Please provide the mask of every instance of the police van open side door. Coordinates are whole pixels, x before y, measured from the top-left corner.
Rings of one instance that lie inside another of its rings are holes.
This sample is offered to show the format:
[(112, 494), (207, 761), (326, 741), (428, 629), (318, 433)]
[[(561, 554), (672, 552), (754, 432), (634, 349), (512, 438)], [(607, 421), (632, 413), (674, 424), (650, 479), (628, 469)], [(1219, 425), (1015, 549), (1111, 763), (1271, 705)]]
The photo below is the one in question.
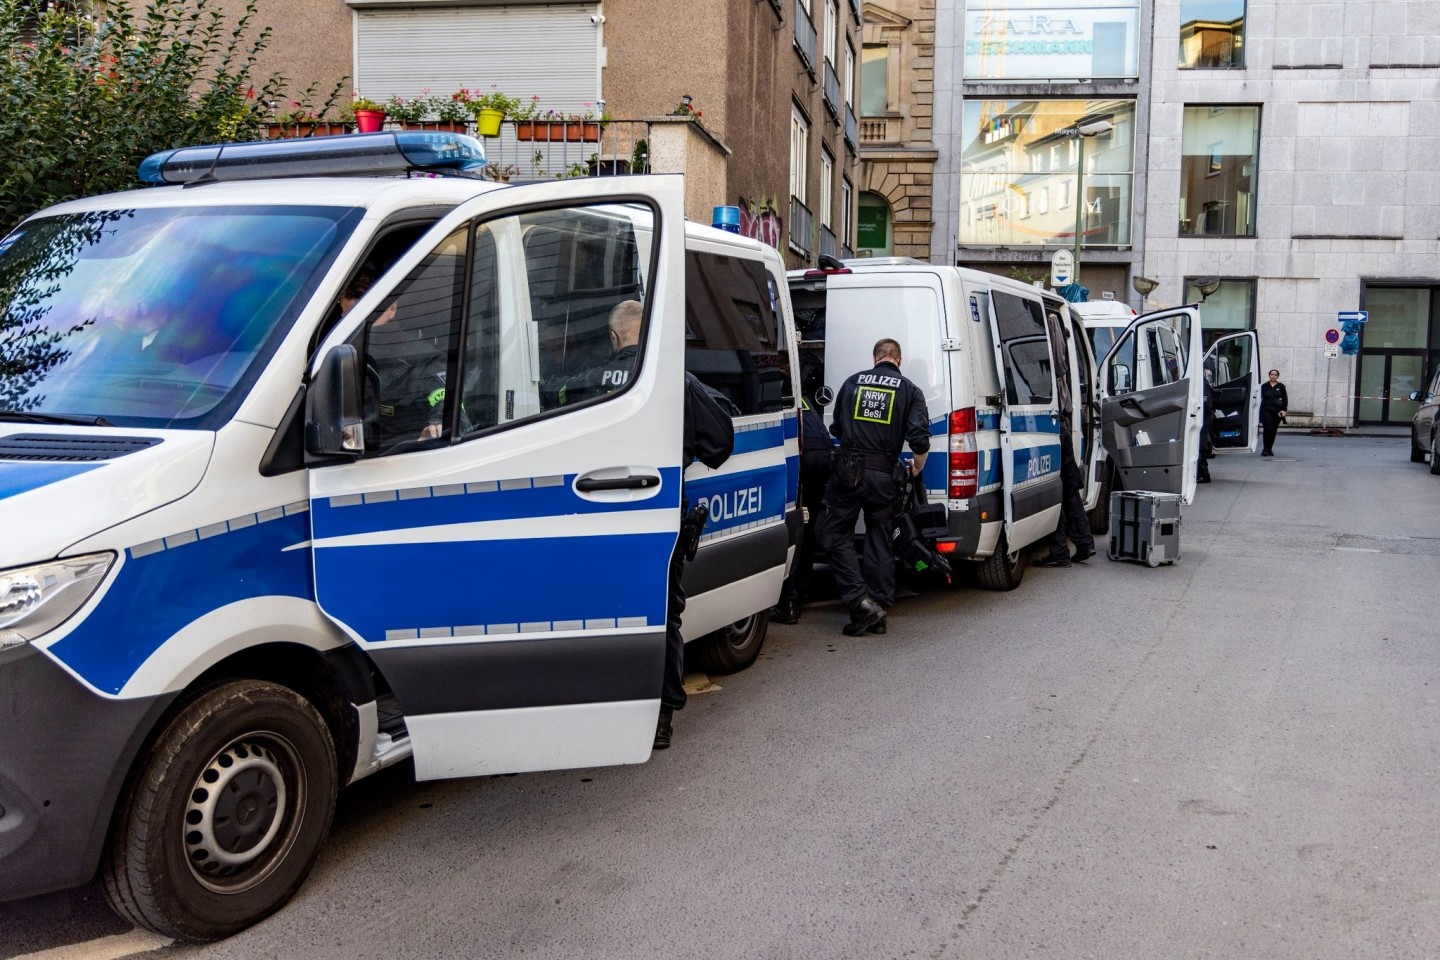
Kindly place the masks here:
[(1103, 443), (1115, 466), (1124, 489), (1179, 493), (1188, 504), (1195, 493), (1203, 398), (1200, 316), (1197, 307), (1188, 306), (1142, 315), (1129, 325), (1113, 346), (1102, 366), (1105, 391), (1101, 414)]
[(1000, 446), (1003, 492), (1005, 541), (1012, 552), (1055, 532), (1062, 495), (1059, 436), (1060, 427), (1049, 338), (1042, 303), (996, 286), (990, 292), (990, 320), (996, 363), (1001, 387)]
[(1216, 452), (1242, 450), (1254, 453), (1257, 444), (1260, 401), (1260, 372), (1258, 334), (1254, 331), (1244, 331), (1219, 338), (1207, 351), (1205, 359), (1205, 375), (1212, 385), (1212, 413), (1211, 434)]
[[(637, 762), (649, 757), (659, 705), (669, 561), (679, 530), (684, 338), (683, 190), (679, 176), (566, 180), (490, 191), (456, 208), (396, 264), (328, 338), (315, 363), (316, 378), (333, 358), (357, 351), (363, 371), (365, 450), (355, 462), (313, 464), (309, 471), (315, 581), (318, 604), (371, 658), (400, 702), (420, 779)], [(626, 376), (615, 376), (611, 312), (627, 301), (639, 302), (638, 343)]]

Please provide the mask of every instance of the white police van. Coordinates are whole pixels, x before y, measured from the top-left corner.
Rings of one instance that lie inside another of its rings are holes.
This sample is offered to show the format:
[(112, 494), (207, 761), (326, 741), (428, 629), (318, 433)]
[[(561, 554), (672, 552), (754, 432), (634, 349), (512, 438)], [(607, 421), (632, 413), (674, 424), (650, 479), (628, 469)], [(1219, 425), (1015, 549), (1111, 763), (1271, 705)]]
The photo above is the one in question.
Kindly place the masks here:
[[(410, 756), (420, 779), (643, 762), (650, 754), (659, 706), (669, 563), (680, 525), (683, 369), (688, 364), (733, 407), (737, 452), (720, 471), (691, 467), (686, 494), (710, 502), (712, 523), (687, 577), (692, 598), (683, 623), (711, 668), (739, 668), (757, 654), (798, 530), (794, 332), (779, 254), (753, 241), (684, 222), (681, 177), (639, 176), (508, 186), (414, 171), (467, 171), (484, 162), (479, 142), (447, 134), (385, 134), (173, 151), (147, 160), (141, 176), (180, 185), (92, 198), (41, 211), (0, 241), (0, 311), (27, 339), (23, 371), (0, 382), (0, 819), (0, 900), (83, 884), (100, 866), (111, 905), (134, 923), (188, 940), (223, 937), (278, 909), (305, 879), (329, 826), (337, 788)], [(636, 368), (618, 389), (558, 398), (610, 355), (608, 317), (626, 299), (643, 305)]]
[[(802, 361), (823, 355), (826, 383), (833, 393), (848, 376), (871, 365), (871, 347), (882, 336), (899, 340), (904, 356), (902, 373), (923, 389), (935, 444), (923, 472), (930, 501), (947, 505), (947, 530), (934, 547), (952, 560), (973, 561), (979, 584), (991, 589), (1012, 590), (1023, 578), (1029, 548), (1053, 534), (1058, 522), (1061, 497), (1057, 361), (1062, 357), (1074, 410), (1072, 441), (1086, 467), (1084, 493), (1087, 509), (1094, 509), (1104, 492), (1096, 466), (1113, 456), (1130, 486), (1193, 493), (1201, 396), (1191, 356), (1198, 356), (1199, 316), (1191, 307), (1139, 317), (1119, 339), (1127, 347), (1097, 366), (1079, 318), (1056, 295), (1018, 281), (966, 268), (932, 265), (905, 257), (832, 262), (829, 269), (790, 272), (791, 293), (802, 338)], [(1162, 348), (1175, 356), (1183, 343), (1191, 351), (1183, 356), (1161, 357)], [(1152, 359), (1165, 367), (1163, 376), (1150, 370)], [(1146, 367), (1137, 367), (1136, 350)]]

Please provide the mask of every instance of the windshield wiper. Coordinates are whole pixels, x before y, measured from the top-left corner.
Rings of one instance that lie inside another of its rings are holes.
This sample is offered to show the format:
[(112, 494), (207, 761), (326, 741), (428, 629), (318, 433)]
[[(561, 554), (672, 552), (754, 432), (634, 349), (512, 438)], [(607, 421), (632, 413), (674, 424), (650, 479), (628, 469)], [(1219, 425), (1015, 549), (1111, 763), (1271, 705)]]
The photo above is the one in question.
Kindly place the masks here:
[(89, 426), (111, 426), (110, 422), (100, 416), (52, 414), (37, 413), (15, 410), (0, 410), (0, 422), (24, 422), (42, 424), (55, 424)]

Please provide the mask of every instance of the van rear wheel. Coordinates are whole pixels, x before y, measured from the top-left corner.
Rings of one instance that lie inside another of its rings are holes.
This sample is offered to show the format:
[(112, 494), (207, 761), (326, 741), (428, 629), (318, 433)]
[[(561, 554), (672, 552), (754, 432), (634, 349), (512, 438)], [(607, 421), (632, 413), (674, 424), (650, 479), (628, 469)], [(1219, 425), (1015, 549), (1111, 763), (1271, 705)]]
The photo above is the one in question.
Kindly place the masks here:
[(977, 580), (981, 586), (987, 589), (999, 591), (1007, 591), (1015, 589), (1021, 583), (1028, 560), (1025, 550), (1010, 551), (1007, 538), (1001, 533), (995, 552), (991, 557), (978, 563), (976, 569)]
[(709, 674), (730, 674), (745, 669), (755, 661), (763, 645), (768, 626), (769, 610), (760, 612), (715, 631), (686, 646), (687, 659), (692, 650), (695, 654), (695, 664)]
[(136, 925), (180, 940), (207, 941), (224, 938), (255, 923), (284, 906), (307, 877), (331, 824), (338, 784), (335, 750), (327, 724), (312, 704), (294, 691), (272, 683), (249, 680), (226, 683), (203, 693), (176, 715), (159, 736), (128, 785), (127, 796), (117, 812), (102, 865), (105, 895), (113, 910)]

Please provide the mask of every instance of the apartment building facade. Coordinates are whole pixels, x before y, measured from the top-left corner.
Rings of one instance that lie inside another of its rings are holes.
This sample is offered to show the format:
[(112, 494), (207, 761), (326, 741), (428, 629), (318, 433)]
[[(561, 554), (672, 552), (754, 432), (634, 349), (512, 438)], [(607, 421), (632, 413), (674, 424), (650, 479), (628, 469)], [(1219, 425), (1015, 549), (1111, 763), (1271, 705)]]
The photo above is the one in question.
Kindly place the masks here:
[[(496, 89), (562, 113), (605, 112), (616, 119), (598, 144), (537, 152), (507, 131), (490, 143), (493, 154), (523, 177), (586, 169), (629, 170), (641, 139), (648, 169), (687, 175), (687, 216), (708, 222), (713, 205), (740, 206), (742, 231), (776, 245), (792, 267), (814, 265), (822, 253), (845, 257), (853, 252), (859, 129), (854, 110), (858, 86), (859, 0), (727, 0), (720, 4), (683, 4), (670, 0), (321, 0), (259, 0), (259, 19), (275, 28), (265, 66), (289, 78), (292, 89), (327, 90), (343, 79), (361, 95), (374, 100)], [(676, 115), (684, 101), (696, 116)], [(244, 0), (223, 0), (237, 12)]]

